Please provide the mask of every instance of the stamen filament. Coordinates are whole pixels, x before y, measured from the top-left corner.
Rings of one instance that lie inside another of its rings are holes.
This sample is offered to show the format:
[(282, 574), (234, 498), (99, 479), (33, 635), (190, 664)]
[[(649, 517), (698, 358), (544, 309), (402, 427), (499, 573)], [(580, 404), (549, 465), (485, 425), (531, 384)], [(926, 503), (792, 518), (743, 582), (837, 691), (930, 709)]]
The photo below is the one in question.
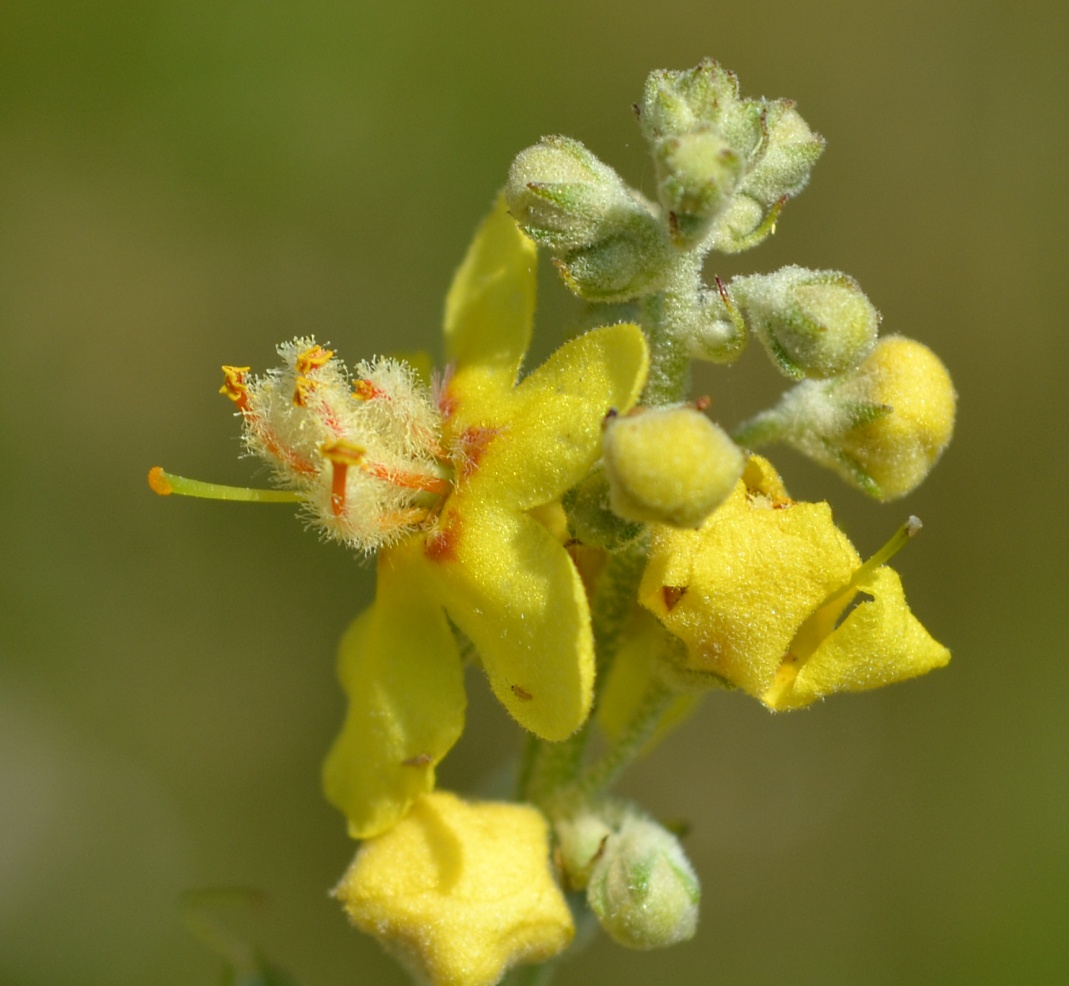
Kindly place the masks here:
[(246, 488), (215, 484), (187, 478), (166, 472), (157, 465), (149, 471), (148, 480), (150, 487), (159, 495), (175, 494), (199, 498), (236, 501), (281, 503), (286, 502), (300, 502), (303, 498), (293, 491)]
[(365, 462), (360, 463), (360, 468), (369, 475), (399, 487), (435, 494), (444, 494), (449, 492), (451, 485), (447, 479), (430, 474), (403, 471), (391, 468), (379, 463)]

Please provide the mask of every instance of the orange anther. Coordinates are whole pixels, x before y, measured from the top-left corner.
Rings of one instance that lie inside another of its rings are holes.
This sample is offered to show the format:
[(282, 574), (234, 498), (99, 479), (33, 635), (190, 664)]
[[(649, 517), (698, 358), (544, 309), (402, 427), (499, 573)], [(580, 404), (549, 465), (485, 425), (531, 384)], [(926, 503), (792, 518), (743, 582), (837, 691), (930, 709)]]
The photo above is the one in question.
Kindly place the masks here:
[(360, 400), (368, 400), (376, 398), (381, 398), (386, 396), (386, 392), (367, 379), (360, 379), (353, 382), (353, 397)]
[(222, 369), (224, 373), (224, 383), (219, 392), (230, 398), (237, 406), (240, 411), (244, 412), (248, 411), (248, 392), (245, 383), (245, 374), (250, 371), (251, 367), (239, 367), (224, 365)]
[(303, 376), (314, 370), (326, 365), (333, 357), (333, 351), (326, 350), (316, 344), (298, 355), (296, 362), (296, 371), (299, 376)]
[(349, 466), (362, 464), (366, 451), (364, 448), (346, 440), (342, 439), (320, 447), (321, 454), (335, 465)]
[(293, 401), (296, 406), (302, 407), (306, 406), (310, 397), (316, 386), (315, 382), (306, 376), (301, 375), (296, 377)]

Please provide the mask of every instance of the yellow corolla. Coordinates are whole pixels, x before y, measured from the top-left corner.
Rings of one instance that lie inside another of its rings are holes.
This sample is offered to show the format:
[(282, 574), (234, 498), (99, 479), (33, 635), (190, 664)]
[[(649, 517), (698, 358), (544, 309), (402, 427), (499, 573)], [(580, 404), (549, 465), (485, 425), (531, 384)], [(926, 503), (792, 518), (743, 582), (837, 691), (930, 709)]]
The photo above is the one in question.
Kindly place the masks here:
[(908, 609), (899, 576), (887, 566), (862, 563), (855, 549), (834, 524), (828, 504), (791, 501), (769, 462), (754, 456), (729, 499), (695, 532), (662, 527), (652, 533), (650, 560), (640, 588), (640, 600), (686, 647), (685, 671), (711, 675), (758, 698), (772, 710), (802, 707), (830, 693), (871, 689), (925, 673), (948, 662), (949, 651), (934, 640)]
[(575, 934), (570, 911), (550, 871), (547, 824), (540, 813), (530, 806), (504, 803), (469, 803), (441, 790), (420, 797), (405, 818), (385, 833), (364, 843), (335, 892), (356, 927), (375, 936), (422, 980), (438, 986), (493, 986), (514, 963), (543, 962), (563, 951)]
[[(324, 765), (326, 795), (348, 816), (352, 836), (366, 839), (391, 827), (418, 795), (433, 788), (435, 767), (460, 735), (464, 716), (462, 665), (451, 622), (472, 642), (498, 698), (521, 725), (542, 739), (563, 740), (585, 721), (592, 703), (594, 656), (587, 600), (577, 570), (560, 542), (537, 515), (585, 475), (599, 454), (601, 425), (608, 412), (632, 407), (644, 381), (649, 356), (642, 332), (633, 324), (599, 328), (571, 341), (516, 384), (532, 328), (535, 287), (535, 251), (500, 203), (478, 232), (446, 300), (445, 335), (451, 368), (432, 397), (437, 417), (412, 410), (428, 405), (415, 380), (384, 360), (360, 368), (346, 412), (378, 413), (377, 425), (317, 442), (316, 474), (303, 494), (306, 504), (319, 503), (325, 530), (360, 547), (378, 547), (376, 602), (350, 626), (340, 646), (340, 675), (350, 701), (344, 726)], [(291, 357), (294, 392), (329, 369), (329, 362), (301, 373), (314, 360), (309, 345)], [(368, 502), (374, 512), (365, 542), (348, 533), (356, 525), (368, 528)], [(327, 391), (325, 383), (319, 389), (304, 387), (307, 407)], [(388, 500), (378, 487), (404, 494)]]

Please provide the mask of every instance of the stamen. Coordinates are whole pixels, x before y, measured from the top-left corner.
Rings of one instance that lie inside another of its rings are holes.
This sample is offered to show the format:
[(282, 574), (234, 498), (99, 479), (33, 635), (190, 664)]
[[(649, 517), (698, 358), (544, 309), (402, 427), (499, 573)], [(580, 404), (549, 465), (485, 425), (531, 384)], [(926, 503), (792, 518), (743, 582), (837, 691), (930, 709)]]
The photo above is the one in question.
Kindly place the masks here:
[(183, 477), (165, 472), (161, 467), (157, 466), (149, 470), (148, 481), (153, 491), (160, 495), (175, 494), (200, 498), (252, 502), (300, 502), (303, 498), (295, 492), (282, 490), (259, 489), (229, 486), (204, 482)]
[(244, 382), (245, 374), (250, 371), (251, 367), (239, 367), (224, 365), (222, 369), (224, 373), (224, 383), (219, 392), (230, 398), (242, 413), (248, 412), (248, 392)]
[(416, 507), (387, 512), (379, 517), (379, 527), (383, 532), (400, 529), (409, 529), (420, 525), (430, 516), (431, 510)]
[(301, 375), (296, 377), (293, 401), (294, 405), (301, 407), (307, 406), (308, 400), (316, 388), (316, 383), (306, 376)]
[(295, 382), (294, 405), (305, 407), (311, 394), (316, 388), (316, 383), (309, 376), (313, 371), (321, 368), (331, 361), (334, 355), (333, 351), (327, 350), (316, 344), (298, 354), (295, 363), (296, 378)]
[(385, 391), (377, 386), (369, 379), (361, 379), (353, 381), (353, 392), (352, 396), (356, 399), (364, 401), (388, 396)]
[(449, 492), (451, 485), (448, 480), (435, 475), (394, 469), (378, 463), (361, 462), (360, 467), (365, 473), (392, 485), (416, 491), (438, 494), (444, 494)]
[(349, 467), (362, 465), (366, 449), (345, 440), (339, 440), (320, 448), (320, 452), (332, 465), (331, 509), (334, 516), (339, 517), (344, 513), (347, 471)]
[(316, 344), (297, 355), (296, 364), (296, 372), (298, 376), (305, 376), (313, 370), (320, 368), (328, 363), (334, 356), (333, 351), (327, 350)]

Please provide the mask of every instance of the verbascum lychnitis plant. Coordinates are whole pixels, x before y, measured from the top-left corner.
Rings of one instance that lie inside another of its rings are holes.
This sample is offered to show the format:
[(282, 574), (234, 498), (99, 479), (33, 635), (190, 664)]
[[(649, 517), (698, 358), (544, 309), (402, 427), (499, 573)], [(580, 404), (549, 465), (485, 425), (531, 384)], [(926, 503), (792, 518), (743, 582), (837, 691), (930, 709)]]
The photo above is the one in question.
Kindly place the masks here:
[[(713, 690), (738, 689), (775, 711), (801, 708), (836, 693), (870, 690), (942, 667), (950, 658), (908, 608), (900, 578), (886, 563), (921, 525), (911, 516), (876, 554), (865, 561), (835, 523), (828, 503), (792, 500), (776, 468), (755, 450), (786, 442), (878, 501), (903, 497), (925, 479), (952, 437), (956, 397), (946, 368), (926, 346), (899, 335), (881, 336), (878, 310), (848, 273), (795, 266), (726, 280), (705, 277), (709, 254), (746, 251), (772, 235), (785, 207), (805, 186), (825, 144), (789, 100), (742, 97), (734, 74), (707, 60), (691, 70), (651, 73), (635, 111), (653, 162), (656, 196), (648, 199), (572, 137), (548, 136), (517, 155), (446, 296), (441, 371), (434, 374), (400, 358), (378, 355), (351, 366), (311, 335), (279, 345), (280, 366), (264, 373), (226, 365), (222, 391), (234, 404), (248, 452), (271, 467), (276, 490), (234, 489), (151, 470), (156, 492), (240, 500), (296, 502), (307, 524), (359, 556), (376, 556), (377, 595), (341, 638), (338, 671), (350, 705), (324, 767), (324, 789), (361, 845), (335, 893), (356, 926), (375, 936), (421, 981), (443, 986), (546, 982), (580, 922), (596, 920), (613, 940), (630, 949), (660, 948), (692, 937), (698, 927), (699, 880), (676, 834), (611, 790), (623, 770)], [(481, 666), (494, 693), (527, 737), (512, 801), (470, 800), (435, 788), (435, 771), (465, 727), (464, 665)], [(708, 400), (689, 394), (692, 362), (733, 363), (752, 336), (791, 385), (775, 406), (735, 426), (711, 419)], [(522, 366), (532, 336), (538, 252), (548, 253), (589, 324), (534, 370)]]

